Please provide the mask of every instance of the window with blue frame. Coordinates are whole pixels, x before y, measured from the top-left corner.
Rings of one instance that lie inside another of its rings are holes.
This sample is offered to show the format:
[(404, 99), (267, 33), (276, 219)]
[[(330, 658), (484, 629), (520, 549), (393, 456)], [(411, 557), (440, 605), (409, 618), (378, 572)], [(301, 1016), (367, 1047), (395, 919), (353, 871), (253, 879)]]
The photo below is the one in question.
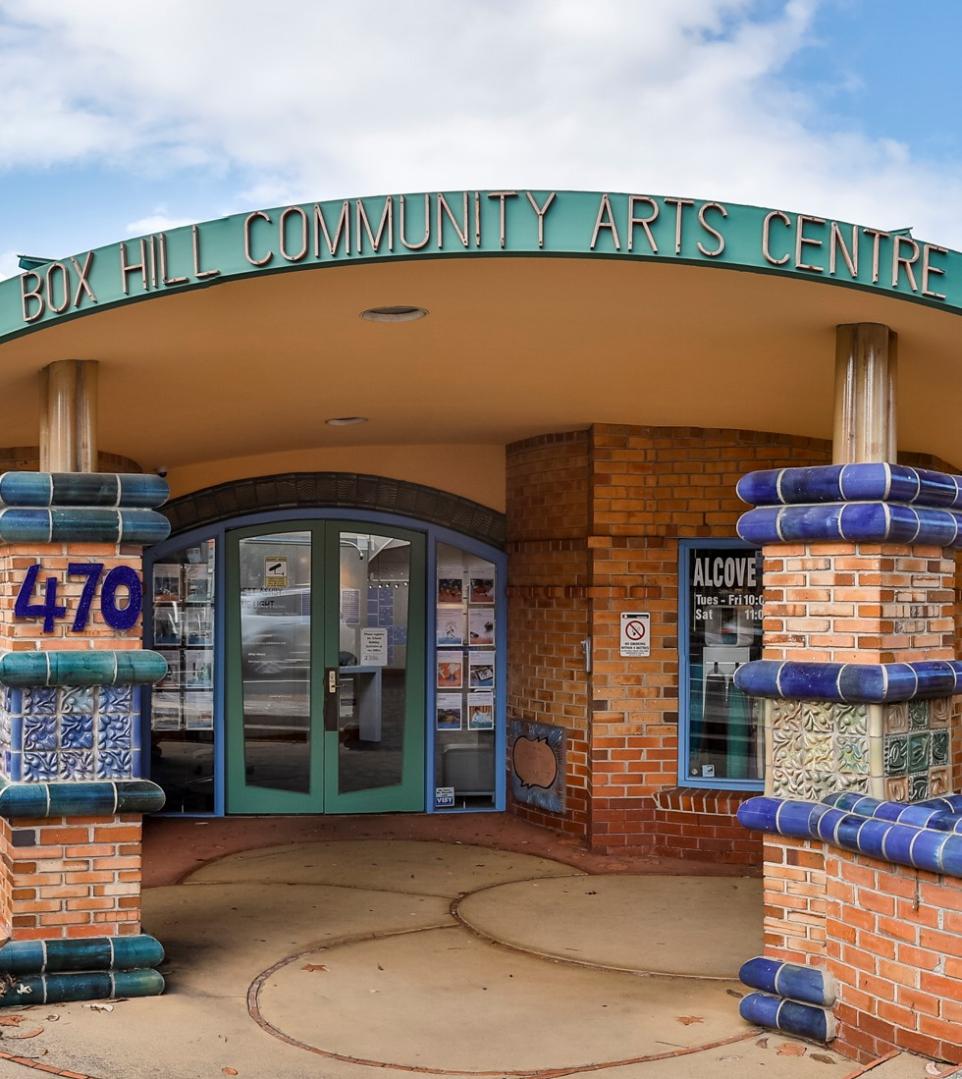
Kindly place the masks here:
[[(427, 535), (426, 620), (417, 630), (426, 636), (424, 807), (427, 812), (504, 809), (505, 771), (497, 766), (505, 754), (505, 554), (493, 547), (443, 527), (376, 512), (353, 512), (350, 519), (417, 528)], [(145, 739), (150, 745), (149, 775), (165, 789), (167, 814), (222, 815), (226, 808), (228, 718), (225, 707), (225, 669), (230, 663), (225, 616), (227, 536), (233, 529), (293, 519), (289, 512), (271, 510), (201, 527), (173, 537), (147, 551), (145, 561), (145, 645), (164, 654), (169, 674), (145, 696)], [(344, 509), (299, 510), (297, 520), (342, 519)]]
[(171, 550), (150, 566), (150, 607), (152, 624), (148, 628), (148, 641), (167, 661), (167, 675), (150, 693), (150, 775), (165, 790), (167, 811), (209, 813), (215, 810), (214, 652), (215, 540), (206, 539)]
[(761, 701), (747, 697), (734, 683), (734, 674), (742, 664), (762, 657), (762, 561), (760, 552), (734, 541), (683, 541), (680, 551), (680, 565), (681, 689), (680, 698), (681, 748), (679, 763), (680, 781), (685, 784), (748, 789), (762, 785), (764, 770), (764, 723)]

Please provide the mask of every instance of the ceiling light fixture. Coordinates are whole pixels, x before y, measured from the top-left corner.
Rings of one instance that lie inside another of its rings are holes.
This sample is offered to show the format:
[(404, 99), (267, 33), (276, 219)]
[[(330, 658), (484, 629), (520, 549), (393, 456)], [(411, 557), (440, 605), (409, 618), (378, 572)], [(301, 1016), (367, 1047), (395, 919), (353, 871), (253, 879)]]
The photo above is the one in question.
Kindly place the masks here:
[(367, 417), (359, 416), (346, 416), (342, 417), (335, 417), (326, 419), (325, 423), (330, 426), (348, 426), (362, 424), (367, 422)]
[(374, 322), (391, 323), (408, 322), (418, 320), (428, 315), (427, 309), (421, 307), (409, 305), (386, 306), (372, 307), (362, 311), (360, 317), (365, 320)]

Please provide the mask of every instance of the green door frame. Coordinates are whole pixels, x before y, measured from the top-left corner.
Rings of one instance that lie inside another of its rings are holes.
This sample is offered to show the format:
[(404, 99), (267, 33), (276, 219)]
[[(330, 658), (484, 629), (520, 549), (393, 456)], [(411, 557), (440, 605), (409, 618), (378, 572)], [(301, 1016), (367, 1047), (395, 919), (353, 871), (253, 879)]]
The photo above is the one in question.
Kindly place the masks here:
[[(386, 525), (346, 520), (299, 520), (295, 518), (232, 530), (226, 532), (226, 609), (225, 660), (226, 810), (233, 814), (298, 814), (415, 811), (424, 809), (425, 677), (425, 590), (426, 544), (424, 534)], [(408, 541), (411, 545), (404, 735), (402, 758), (402, 782), (394, 786), (340, 794), (337, 789), (338, 769), (338, 732), (324, 730), (324, 708), (327, 696), (326, 673), (338, 666), (340, 574), (339, 535), (343, 530), (388, 536)], [(244, 747), (239, 568), (239, 541), (249, 537), (306, 531), (311, 537), (311, 587), (309, 751), (310, 755), (309, 791), (297, 792), (260, 787), (247, 783)]]

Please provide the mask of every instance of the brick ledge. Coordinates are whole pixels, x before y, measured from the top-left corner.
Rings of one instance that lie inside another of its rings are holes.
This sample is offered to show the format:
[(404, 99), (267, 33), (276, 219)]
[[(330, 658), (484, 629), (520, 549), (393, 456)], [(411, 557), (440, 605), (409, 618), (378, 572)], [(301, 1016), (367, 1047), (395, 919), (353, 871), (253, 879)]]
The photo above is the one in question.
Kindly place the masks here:
[(655, 805), (659, 810), (726, 816), (734, 816), (742, 802), (757, 795), (758, 791), (737, 791), (691, 787), (674, 787), (659, 791), (655, 797)]

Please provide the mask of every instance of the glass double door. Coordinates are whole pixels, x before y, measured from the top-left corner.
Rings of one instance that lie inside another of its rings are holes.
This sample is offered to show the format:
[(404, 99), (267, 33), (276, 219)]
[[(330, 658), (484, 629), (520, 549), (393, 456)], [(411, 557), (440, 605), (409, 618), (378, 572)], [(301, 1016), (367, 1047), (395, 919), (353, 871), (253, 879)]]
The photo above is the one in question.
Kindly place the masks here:
[(228, 532), (226, 657), (227, 809), (233, 813), (347, 813), (424, 809), (423, 775), (425, 712), (424, 536), (400, 529), (351, 521), (292, 521)]

